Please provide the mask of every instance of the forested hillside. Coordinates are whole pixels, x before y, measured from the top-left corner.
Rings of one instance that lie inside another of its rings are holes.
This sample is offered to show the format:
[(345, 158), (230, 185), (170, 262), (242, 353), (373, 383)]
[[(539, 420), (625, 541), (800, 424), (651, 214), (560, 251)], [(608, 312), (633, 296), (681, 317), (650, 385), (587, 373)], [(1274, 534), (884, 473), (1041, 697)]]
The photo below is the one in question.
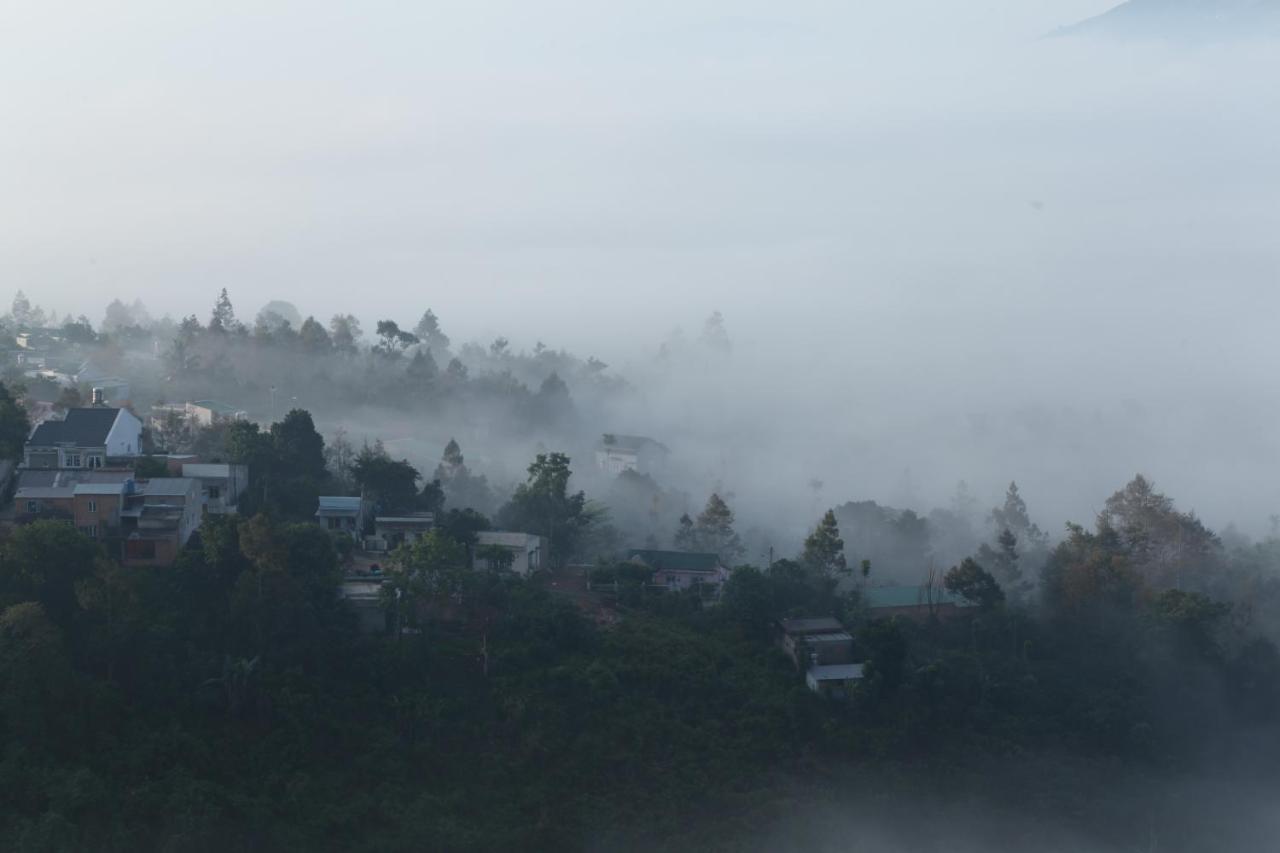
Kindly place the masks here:
[[(563, 594), (556, 571), (522, 579), (501, 568), (468, 570), (465, 555), (488, 520), (465, 507), (434, 502), (442, 524), (429, 537), (393, 556), (385, 603), (392, 631), (364, 635), (338, 592), (344, 561), (336, 540), (287, 497), (325, 450), (306, 413), (296, 412), (261, 434), (274, 444), (276, 494), (254, 516), (209, 520), (175, 567), (123, 569), (66, 523), (43, 521), (16, 529), (0, 546), (0, 781), (4, 836), (13, 850), (241, 850), (742, 849), (772, 836), (821, 843), (855, 813), (863, 830), (916, 848), (966, 831), (960, 813), (988, 815), (981, 831), (991, 844), (1038, 844), (1069, 836), (1112, 849), (1202, 850), (1252, 831), (1228, 809), (1175, 809), (1181, 785), (1213, 779), (1219, 797), (1274, 786), (1280, 659), (1262, 618), (1277, 595), (1276, 540), (1236, 552), (1140, 477), (1109, 500), (1095, 525), (1075, 527), (1025, 575), (1012, 533), (938, 578), (971, 605), (956, 619), (877, 619), (864, 597), (876, 566), (848, 561), (835, 512), (816, 524), (802, 553), (737, 567), (714, 603), (699, 593), (657, 591), (589, 535), (603, 521), (569, 485), (569, 458), (541, 456), (499, 517), (553, 513), (561, 564), (594, 550), (594, 577), (613, 581), (596, 608)], [(866, 674), (847, 703), (814, 695), (775, 643), (774, 624), (789, 615), (834, 615), (852, 630)], [(731, 512), (711, 505), (686, 533), (704, 547), (733, 548)], [(911, 801), (939, 815), (938, 824), (911, 822)]]

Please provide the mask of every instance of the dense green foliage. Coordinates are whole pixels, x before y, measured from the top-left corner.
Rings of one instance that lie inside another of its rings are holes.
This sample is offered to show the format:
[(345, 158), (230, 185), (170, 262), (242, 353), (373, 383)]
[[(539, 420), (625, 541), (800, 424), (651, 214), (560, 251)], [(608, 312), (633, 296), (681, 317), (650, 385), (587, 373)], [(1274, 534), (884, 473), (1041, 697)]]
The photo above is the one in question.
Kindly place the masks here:
[[(14, 850), (406, 850), (579, 849), (590, 844), (734, 849), (758, 822), (782, 815), (798, 787), (860, 767), (910, 791), (1009, 752), (1119, 759), (1134, 772), (1172, 772), (1229, 754), (1232, 737), (1259, 730), (1275, 735), (1280, 663), (1275, 649), (1204, 593), (1159, 587), (1137, 571), (1152, 552), (1152, 540), (1078, 528), (1051, 556), (1041, 609), (1013, 608), (992, 592), (994, 577), (973, 560), (951, 573), (955, 589), (983, 604), (950, 621), (876, 621), (830, 568), (838, 530), (826, 529), (806, 559), (735, 571), (716, 606), (696, 594), (651, 591), (628, 563), (614, 568), (620, 621), (604, 629), (539, 581), (466, 568), (467, 541), (484, 518), (460, 513), (439, 530), (396, 554), (386, 600), (403, 632), (362, 636), (337, 592), (340, 575), (332, 538), (314, 525), (277, 522), (267, 516), (206, 522), (198, 543), (171, 569), (121, 569), (66, 524), (44, 521), (19, 529), (0, 549), (0, 831)], [(771, 626), (782, 615), (834, 613), (855, 630), (867, 676), (847, 705), (812, 695), (774, 642)], [(1086, 822), (1106, 798), (1087, 793), (1088, 777), (1063, 774), (1063, 789), (1018, 807), (1049, 812), (1070, 802)], [(552, 459), (531, 471), (530, 488), (549, 488), (541, 508), (564, 509)], [(1130, 842), (1144, 830), (1118, 820), (1106, 830)]]
[(25, 442), (30, 430), (30, 425), (26, 410), (13, 398), (7, 387), (0, 383), (0, 460), (16, 460), (21, 459)]
[[(1258, 545), (1228, 545), (1139, 476), (1109, 500), (1094, 529), (1076, 526), (1052, 549), (1013, 485), (991, 519), (994, 535), (944, 575), (945, 586), (974, 605), (944, 617), (880, 619), (867, 607), (866, 587), (885, 566), (929, 563), (930, 529), (948, 520), (864, 502), (824, 512), (797, 556), (736, 567), (717, 599), (707, 589), (671, 592), (652, 585), (646, 568), (617, 560), (602, 510), (571, 485), (570, 459), (544, 452), (501, 508), (483, 477), (472, 474), (450, 440), (432, 481), (376, 444), (357, 452), (341, 436), (326, 445), (308, 413), (296, 408), (266, 430), (249, 422), (220, 425), (193, 438), (248, 466), (253, 476), (239, 519), (209, 519), (175, 567), (123, 569), (67, 523), (38, 520), (0, 542), (0, 835), (10, 850), (495, 850), (663, 847), (738, 850), (757, 827), (793, 812), (794, 801), (823, 785), (836, 808), (854, 787), (901, 791), (905, 800), (995, 766), (989, 778), (1002, 807), (1074, 822), (1130, 849), (1147, 848), (1147, 804), (1101, 784), (1116, 773), (1163, 778), (1208, 767), (1230, 767), (1244, 750), (1265, 763), (1279, 757), (1280, 657), (1270, 640), (1280, 565), (1280, 536)], [(387, 632), (359, 632), (356, 614), (338, 593), (352, 543), (310, 523), (318, 494), (363, 492), (384, 511), (432, 510), (438, 528), (386, 560), (383, 588)], [(866, 675), (845, 703), (817, 697), (778, 647), (775, 624), (785, 616), (837, 616), (854, 634)], [(309, 318), (291, 338), (291, 323), (276, 312), (262, 316), (251, 337), (220, 298), (209, 328), (184, 332), (194, 350), (218, 350), (211, 335), (353, 357), (351, 319), (336, 318), (329, 332)], [(510, 552), (478, 545), (493, 512), (496, 524), (547, 536), (552, 552), (549, 563), (600, 557), (584, 593), (574, 572), (520, 580), (509, 572)], [(676, 543), (739, 564), (746, 552), (731, 509), (714, 494), (696, 518), (683, 518)], [(412, 333), (380, 323), (378, 357), (426, 383), (450, 382), (413, 345), (449, 346), (433, 314)], [(1044, 768), (1036, 786), (991, 782), (1010, 766)], [(529, 404), (564, 409), (564, 384), (548, 379)], [(1164, 849), (1203, 849), (1203, 835), (1166, 839)], [(1127, 817), (1095, 821), (1117, 802), (1138, 803)], [(0, 396), (0, 426), (18, 423)], [(640, 490), (652, 485), (634, 474), (619, 480)]]

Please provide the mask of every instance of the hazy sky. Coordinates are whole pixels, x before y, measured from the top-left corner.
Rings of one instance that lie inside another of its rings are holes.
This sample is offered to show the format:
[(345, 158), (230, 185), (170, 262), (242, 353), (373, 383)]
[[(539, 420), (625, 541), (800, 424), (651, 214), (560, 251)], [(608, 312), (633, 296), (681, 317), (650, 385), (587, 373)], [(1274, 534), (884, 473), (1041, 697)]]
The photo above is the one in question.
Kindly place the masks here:
[(1050, 521), (1081, 515), (1139, 468), (1201, 505), (1214, 522), (1280, 510), (1280, 489), (1258, 467), (1279, 452), (1280, 392), (1273, 390), (1280, 245), (1277, 49), (1266, 44), (1187, 48), (1039, 39), (1047, 31), (1109, 8), (1107, 0), (852, 3), (694, 0), (420, 3), (9, 2), (0, 5), (0, 281), (47, 306), (100, 318), (110, 297), (141, 298), (157, 313), (206, 312), (225, 285), (244, 316), (277, 297), (323, 317), (340, 310), (411, 322), (431, 305), (455, 338), (507, 336), (520, 348), (542, 339), (633, 369), (675, 325), (693, 331), (713, 308), (725, 312), (745, 380), (725, 393), (725, 413), (789, 412), (804, 428), (797, 483), (824, 468), (846, 497), (871, 497), (907, 467), (938, 496), (962, 475), (993, 492), (1015, 475), (1054, 495)]
[(597, 297), (603, 288), (621, 304), (647, 303), (653, 292), (690, 295), (701, 308), (721, 302), (740, 285), (770, 288), (774, 277), (760, 274), (761, 255), (795, 275), (794, 260), (820, 249), (825, 264), (844, 264), (815, 242), (838, 236), (814, 224), (860, 209), (822, 191), (834, 183), (856, 194), (850, 163), (888, 135), (904, 134), (982, 67), (990, 47), (1022, 44), (1050, 28), (1106, 7), (1106, 2), (898, 2), (889, 4), (724, 2), (144, 3), (11, 2), (0, 5), (0, 103), (7, 131), (1, 136), (0, 280), (43, 293), (46, 302), (100, 316), (103, 294), (138, 293), (159, 310), (186, 312), (225, 284), (244, 302), (287, 297), (320, 314), (350, 307), (347, 288), (360, 286), (370, 315), (428, 301), (463, 325), (528, 316), (526, 301)]

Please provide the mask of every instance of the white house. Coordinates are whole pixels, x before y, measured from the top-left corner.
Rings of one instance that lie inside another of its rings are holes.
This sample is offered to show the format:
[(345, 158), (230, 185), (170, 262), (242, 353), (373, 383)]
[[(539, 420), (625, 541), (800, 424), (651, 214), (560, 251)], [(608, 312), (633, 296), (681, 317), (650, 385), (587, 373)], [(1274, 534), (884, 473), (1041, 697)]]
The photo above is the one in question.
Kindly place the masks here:
[(111, 459), (137, 457), (141, 452), (142, 422), (125, 408), (96, 407), (69, 409), (63, 421), (48, 420), (38, 425), (26, 442), (24, 460), (27, 468), (101, 468)]
[(647, 437), (615, 434), (605, 434), (595, 452), (597, 466), (607, 474), (618, 475), (626, 471), (641, 473), (652, 473), (661, 468), (669, 453), (668, 449), (660, 443)]
[(400, 515), (376, 516), (374, 522), (374, 536), (366, 541), (366, 549), (378, 551), (393, 551), (402, 544), (413, 543), (429, 533), (434, 526), (434, 516), (430, 511)]
[(182, 477), (200, 480), (203, 506), (205, 513), (216, 515), (236, 513), (239, 498), (248, 487), (248, 467), (244, 465), (187, 463), (182, 466)]
[(699, 587), (716, 590), (726, 582), (730, 573), (715, 553), (701, 553), (647, 549), (632, 549), (626, 559), (633, 564), (644, 566), (653, 570), (653, 583), (675, 590)]
[(217, 422), (243, 420), (247, 418), (247, 413), (230, 405), (212, 400), (200, 400), (195, 402), (177, 403), (158, 403), (152, 406), (150, 418), (152, 428), (158, 430), (164, 429), (171, 418), (175, 416), (193, 427), (208, 427)]
[[(526, 576), (542, 567), (546, 558), (545, 540), (541, 537), (526, 533), (502, 531), (484, 531), (477, 534), (477, 551), (486, 547), (501, 547), (512, 555), (511, 570), (522, 576)], [(475, 560), (475, 568), (490, 569), (487, 559), (478, 556)]]

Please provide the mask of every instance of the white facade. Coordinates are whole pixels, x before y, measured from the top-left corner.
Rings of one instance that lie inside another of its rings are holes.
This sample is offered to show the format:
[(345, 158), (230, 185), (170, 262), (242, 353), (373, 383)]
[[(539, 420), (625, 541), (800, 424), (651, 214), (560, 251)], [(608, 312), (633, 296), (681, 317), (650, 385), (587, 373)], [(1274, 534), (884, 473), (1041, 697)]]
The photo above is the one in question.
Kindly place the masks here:
[(117, 417), (107, 437), (106, 452), (108, 457), (127, 457), (139, 455), (141, 451), (142, 422), (126, 409), (119, 409)]
[(618, 475), (625, 471), (639, 471), (639, 455), (636, 451), (619, 448), (602, 448), (596, 450), (596, 458), (597, 466), (607, 474)]
[[(477, 547), (498, 546), (507, 550), (513, 555), (511, 570), (522, 577), (543, 567), (545, 552), (545, 540), (541, 537), (526, 533), (499, 531), (484, 531), (477, 534)], [(487, 562), (482, 558), (477, 558), (475, 562), (476, 568), (488, 568)]]
[(806, 673), (806, 683), (811, 691), (843, 699), (857, 682), (863, 678), (863, 664), (841, 664), (840, 665), (812, 666)]
[(669, 454), (668, 449), (658, 441), (642, 436), (610, 434), (602, 435), (602, 440), (595, 450), (595, 459), (598, 468), (607, 474), (616, 476), (628, 471), (644, 474), (660, 473)]
[(182, 477), (199, 480), (201, 485), (201, 498), (205, 512), (216, 515), (237, 513), (238, 500), (248, 486), (248, 467), (244, 465), (187, 463), (182, 466)]

